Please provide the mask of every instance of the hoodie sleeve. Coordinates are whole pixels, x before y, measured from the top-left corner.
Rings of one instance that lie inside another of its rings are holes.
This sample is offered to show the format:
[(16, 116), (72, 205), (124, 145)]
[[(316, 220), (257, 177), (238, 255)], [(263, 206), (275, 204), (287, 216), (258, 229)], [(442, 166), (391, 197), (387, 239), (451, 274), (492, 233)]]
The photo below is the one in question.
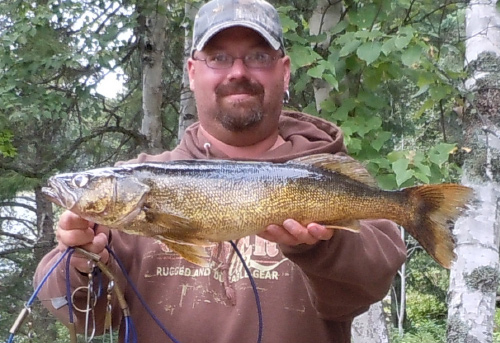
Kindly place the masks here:
[(283, 253), (293, 262), (299, 266), (305, 275), (309, 296), (313, 305), (322, 319), (340, 321), (351, 319), (367, 310), (371, 304), (380, 300), (387, 294), (394, 277), (406, 258), (406, 248), (396, 224), (387, 220), (360, 221), (362, 227), (359, 234), (341, 230), (336, 231), (332, 239), (328, 241), (322, 241), (313, 246), (302, 245), (295, 247), (281, 246)]

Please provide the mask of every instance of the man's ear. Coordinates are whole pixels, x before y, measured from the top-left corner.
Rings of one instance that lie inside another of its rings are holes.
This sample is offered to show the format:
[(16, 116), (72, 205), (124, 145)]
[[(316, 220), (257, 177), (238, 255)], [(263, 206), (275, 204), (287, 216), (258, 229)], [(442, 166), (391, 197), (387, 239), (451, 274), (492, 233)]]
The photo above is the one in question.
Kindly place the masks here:
[(192, 90), (193, 92), (195, 87), (194, 84), (195, 65), (195, 64), (193, 59), (191, 58), (190, 57), (187, 61), (187, 67), (189, 79), (189, 84), (191, 92)]
[(282, 91), (286, 92), (289, 88), (289, 86), (291, 71), (290, 72), (291, 65), (290, 67), (291, 63), (290, 57), (286, 55), (286, 56), (283, 57), (283, 67), (285, 68), (284, 73), (284, 90)]

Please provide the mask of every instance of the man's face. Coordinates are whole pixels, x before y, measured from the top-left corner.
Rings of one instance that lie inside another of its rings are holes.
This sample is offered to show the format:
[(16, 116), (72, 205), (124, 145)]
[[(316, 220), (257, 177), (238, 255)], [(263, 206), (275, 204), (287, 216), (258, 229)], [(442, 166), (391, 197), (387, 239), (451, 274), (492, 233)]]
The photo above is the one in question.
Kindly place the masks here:
[[(290, 74), (290, 62), (288, 56), (282, 57), (283, 52), (272, 49), (264, 39), (256, 31), (242, 27), (234, 27), (222, 31), (212, 38), (202, 51), (196, 51), (193, 59), (188, 60), (188, 67), (191, 89), (194, 93), (197, 105), (199, 119), (203, 127), (214, 136), (221, 129), (233, 132), (244, 132), (248, 130), (265, 129), (270, 125), (276, 127), (281, 110), (284, 92), (288, 89), (288, 85)], [(269, 55), (274, 59), (268, 68), (252, 68), (244, 63), (243, 58), (250, 56), (260, 56), (264, 54)], [(206, 64), (205, 59), (217, 59), (223, 55), (235, 58), (233, 65), (225, 69), (213, 69)]]

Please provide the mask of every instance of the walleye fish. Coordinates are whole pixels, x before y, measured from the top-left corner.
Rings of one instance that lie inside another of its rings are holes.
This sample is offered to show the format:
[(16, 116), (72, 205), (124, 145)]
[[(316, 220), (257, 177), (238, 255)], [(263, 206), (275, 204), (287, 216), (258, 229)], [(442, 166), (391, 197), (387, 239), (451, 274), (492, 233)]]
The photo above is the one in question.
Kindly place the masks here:
[(69, 210), (90, 221), (129, 233), (154, 237), (189, 261), (199, 265), (207, 265), (205, 247), (216, 242), (236, 239), (261, 232), (270, 224), (281, 224), (288, 218), (292, 218), (304, 225), (314, 222), (336, 229), (360, 231), (359, 219), (389, 219), (404, 227), (440, 265), (449, 268), (454, 257), (454, 241), (448, 222), (455, 220), (472, 195), (472, 189), (458, 184), (423, 185), (392, 191), (381, 190), (360, 163), (346, 156), (326, 154), (319, 154), (281, 163), (214, 160), (188, 160), (159, 163), (140, 163), (52, 176), (42, 191), (52, 202)]

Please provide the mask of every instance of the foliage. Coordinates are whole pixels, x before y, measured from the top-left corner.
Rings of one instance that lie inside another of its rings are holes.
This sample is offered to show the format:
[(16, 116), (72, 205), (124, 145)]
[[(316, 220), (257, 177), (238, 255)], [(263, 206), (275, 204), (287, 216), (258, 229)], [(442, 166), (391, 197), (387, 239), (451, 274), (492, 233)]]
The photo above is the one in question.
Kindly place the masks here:
[[(450, 114), (456, 98), (460, 97), (460, 87), (464, 73), (461, 65), (446, 63), (451, 60), (460, 61), (462, 57), (461, 45), (458, 40), (444, 43), (443, 36), (452, 36), (448, 30), (461, 29), (453, 25), (453, 20), (464, 16), (459, 3), (423, 2), (416, 7), (406, 1), (381, 0), (374, 3), (362, 1), (348, 2), (341, 20), (327, 35), (315, 36), (308, 34), (307, 20), (291, 6), (280, 7), (286, 37), (290, 47), (288, 52), (292, 59), (294, 99), (297, 94), (311, 94), (315, 78), (327, 80), (332, 89), (331, 97), (321, 104), (321, 111), (317, 113), (314, 102), (310, 100), (303, 105), (295, 102), (294, 106), (332, 121), (342, 127), (350, 154), (361, 160), (367, 161), (367, 167), (377, 178), (382, 187), (390, 189), (421, 183), (448, 181), (456, 178), (461, 169), (448, 158), (455, 152), (455, 142), (443, 142), (447, 134), (439, 124), (443, 117)], [(328, 49), (321, 49), (317, 43), (330, 38)], [(422, 137), (435, 136), (434, 140), (414, 138), (417, 132)], [(302, 102), (305, 97), (297, 96)]]
[(400, 337), (396, 330), (390, 330), (390, 342), (395, 343), (446, 343), (446, 324), (442, 322), (436, 322), (431, 320), (427, 320), (418, 326), (404, 334), (404, 336)]
[(500, 309), (497, 308), (495, 314), (495, 328), (493, 334), (493, 343), (500, 343)]

